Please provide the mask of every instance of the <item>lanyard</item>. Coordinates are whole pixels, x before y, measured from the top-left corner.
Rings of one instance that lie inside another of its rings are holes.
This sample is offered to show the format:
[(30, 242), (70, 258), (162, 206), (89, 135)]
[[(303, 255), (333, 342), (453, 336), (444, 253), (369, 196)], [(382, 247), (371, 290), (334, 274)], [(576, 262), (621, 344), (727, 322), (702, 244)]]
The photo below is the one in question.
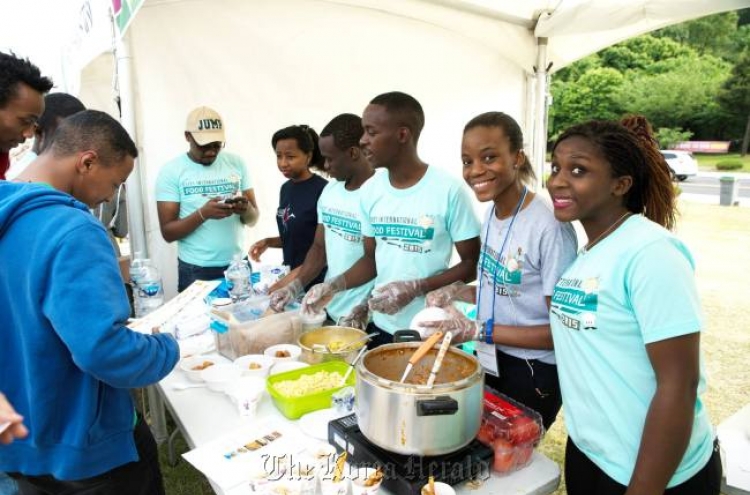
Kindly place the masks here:
[[(492, 308), (491, 317), (488, 324), (494, 325), (494, 317), (496, 296), (496, 292), (495, 288), (498, 269), (501, 264), (501, 258), (510, 235), (515, 220), (525, 200), (528, 190), (524, 187), (522, 195), (513, 212), (509, 226), (497, 255), (497, 262), (494, 269), (491, 282), (492, 284)], [(479, 287), (477, 303), (477, 318), (480, 314), (482, 289), (482, 281), (484, 270), (486, 254), (483, 254), (480, 266), (479, 279)], [(489, 235), (492, 217), (495, 215), (495, 207), (494, 204), (487, 223), (485, 235), (484, 244), (485, 250), (488, 245), (487, 243)]]

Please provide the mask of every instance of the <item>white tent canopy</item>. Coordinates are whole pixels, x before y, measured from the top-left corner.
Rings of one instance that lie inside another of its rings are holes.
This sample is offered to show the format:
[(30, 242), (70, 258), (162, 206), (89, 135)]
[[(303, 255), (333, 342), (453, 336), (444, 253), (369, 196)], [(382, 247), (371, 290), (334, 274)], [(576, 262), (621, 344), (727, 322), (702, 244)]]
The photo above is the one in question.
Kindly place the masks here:
[[(293, 124), (308, 124), (319, 130), (335, 115), (343, 112), (360, 113), (372, 96), (396, 89), (416, 96), (426, 111), (426, 125), (420, 141), (420, 154), (426, 162), (460, 175), (460, 141), (463, 124), (478, 113), (499, 109), (517, 118), (525, 132), (528, 152), (541, 164), (546, 136), (546, 68), (559, 69), (588, 54), (632, 36), (695, 17), (750, 6), (750, 0), (654, 0), (650, 1), (574, 0), (507, 2), (476, 0), (146, 0), (132, 24), (118, 55), (131, 55), (118, 64), (124, 122), (136, 136), (141, 154), (136, 172), (129, 182), (132, 217), (131, 234), (135, 249), (146, 249), (164, 271), (166, 292), (173, 294), (176, 283), (176, 247), (161, 240), (156, 212), (153, 186), (160, 166), (188, 148), (182, 134), (187, 112), (197, 105), (212, 105), (225, 118), (228, 140), (227, 150), (246, 158), (261, 210), (260, 224), (248, 231), (247, 245), (257, 238), (276, 235), (275, 212), (282, 175), (277, 171), (270, 139), (275, 130)], [(83, 70), (80, 85), (82, 99), (92, 108), (112, 108), (112, 54), (97, 58)]]

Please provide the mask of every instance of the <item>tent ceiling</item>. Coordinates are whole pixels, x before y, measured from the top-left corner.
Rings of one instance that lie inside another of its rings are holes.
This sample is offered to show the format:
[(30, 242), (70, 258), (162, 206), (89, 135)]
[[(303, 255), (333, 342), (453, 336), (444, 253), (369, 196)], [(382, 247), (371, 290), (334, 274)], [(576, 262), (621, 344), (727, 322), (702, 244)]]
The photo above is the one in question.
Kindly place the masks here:
[(458, 33), (483, 45), (493, 47), (500, 54), (531, 73), (536, 60), (535, 38), (548, 38), (548, 60), (553, 63), (553, 70), (558, 70), (581, 58), (620, 41), (673, 24), (719, 12), (750, 7), (750, 0), (537, 0), (513, 1), (479, 0), (318, 0), (322, 2), (373, 10), (434, 25), (451, 32)]

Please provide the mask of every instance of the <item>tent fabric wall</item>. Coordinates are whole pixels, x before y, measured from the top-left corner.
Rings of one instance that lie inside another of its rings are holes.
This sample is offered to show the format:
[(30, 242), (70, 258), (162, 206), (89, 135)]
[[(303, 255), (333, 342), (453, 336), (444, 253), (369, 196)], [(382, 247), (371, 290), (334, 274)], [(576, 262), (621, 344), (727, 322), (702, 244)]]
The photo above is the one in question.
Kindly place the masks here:
[[(426, 111), (426, 126), (420, 141), (420, 156), (429, 163), (460, 175), (459, 153), (462, 127), (467, 120), (482, 111), (501, 110), (515, 117), (524, 129), (528, 151), (532, 149), (534, 122), (546, 114), (538, 88), (534, 76), (540, 38), (545, 44), (546, 60), (557, 70), (582, 57), (621, 40), (674, 23), (712, 13), (750, 6), (750, 0), (531, 0), (524, 2), (500, 2), (487, 0), (147, 0), (128, 32), (132, 47), (136, 122), (146, 235), (149, 252), (163, 270), (168, 297), (176, 286), (176, 247), (161, 240), (156, 213), (153, 185), (161, 165), (187, 148), (182, 133), (185, 116), (190, 109), (201, 104), (215, 107), (225, 117), (228, 139), (227, 150), (246, 158), (262, 214), (257, 226), (247, 231), (247, 246), (256, 239), (277, 234), (274, 219), (278, 191), (283, 179), (276, 169), (269, 138), (276, 129), (292, 124), (308, 124), (319, 130), (335, 115), (342, 112), (360, 113), (371, 97), (390, 90), (406, 91), (419, 99)], [(81, 97), (92, 107), (102, 108), (107, 61), (97, 60), (83, 71)], [(542, 126), (535, 126), (540, 139), (546, 139)], [(266, 255), (269, 261), (279, 261), (278, 253)]]
[[(270, 142), (273, 131), (291, 124), (309, 124), (319, 131), (336, 113), (349, 112), (360, 114), (371, 98), (386, 91), (401, 90), (416, 96), (426, 111), (426, 125), (420, 140), (420, 153), (425, 161), (460, 176), (460, 142), (463, 124), (476, 114), (496, 108), (508, 112), (525, 125), (527, 84), (525, 71), (486, 46), (432, 24), (349, 6), (306, 0), (268, 1), (210, 0), (172, 3), (146, 3), (130, 29), (134, 69), (138, 144), (141, 152), (138, 164), (142, 173), (146, 231), (149, 253), (163, 270), (168, 297), (176, 288), (176, 247), (161, 240), (155, 206), (154, 185), (159, 169), (165, 162), (188, 149), (183, 134), (186, 113), (194, 107), (205, 104), (216, 108), (225, 119), (228, 150), (246, 159), (262, 214), (257, 226), (247, 230), (247, 246), (261, 237), (277, 235), (275, 216), (279, 189), (284, 180), (275, 165), (275, 156)], [(97, 95), (93, 89), (102, 79), (107, 64), (100, 60), (83, 73), (82, 96), (88, 104), (105, 94), (100, 88)]]

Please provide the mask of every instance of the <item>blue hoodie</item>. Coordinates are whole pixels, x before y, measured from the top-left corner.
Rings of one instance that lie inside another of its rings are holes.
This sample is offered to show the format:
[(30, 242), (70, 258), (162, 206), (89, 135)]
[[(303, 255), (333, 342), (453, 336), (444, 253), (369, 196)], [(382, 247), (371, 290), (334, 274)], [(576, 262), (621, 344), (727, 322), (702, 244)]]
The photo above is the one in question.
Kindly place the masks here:
[(153, 384), (169, 374), (179, 358), (178, 344), (169, 334), (143, 335), (125, 328), (129, 306), (113, 248), (103, 227), (84, 205), (69, 195), (40, 184), (23, 184), (0, 181), (0, 389), (22, 416), (30, 432), (28, 438), (0, 447), (0, 471), (19, 472), (29, 475), (49, 474), (60, 480), (73, 480), (91, 477), (138, 459), (133, 436), (134, 408), (128, 389)]

